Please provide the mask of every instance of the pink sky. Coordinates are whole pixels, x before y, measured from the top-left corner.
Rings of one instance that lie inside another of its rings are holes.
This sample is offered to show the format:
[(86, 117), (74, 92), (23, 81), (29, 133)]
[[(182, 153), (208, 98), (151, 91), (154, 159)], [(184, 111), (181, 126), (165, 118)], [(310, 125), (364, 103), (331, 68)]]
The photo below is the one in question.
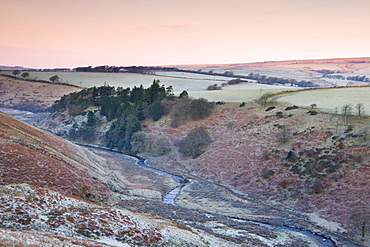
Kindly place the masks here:
[(34, 67), (66, 67), (107, 65), (158, 65), (212, 63), (235, 63), (274, 60), (321, 58), (366, 57), (370, 56), (370, 0), (364, 0), (142, 0), (0, 0), (0, 33), (0, 65)]

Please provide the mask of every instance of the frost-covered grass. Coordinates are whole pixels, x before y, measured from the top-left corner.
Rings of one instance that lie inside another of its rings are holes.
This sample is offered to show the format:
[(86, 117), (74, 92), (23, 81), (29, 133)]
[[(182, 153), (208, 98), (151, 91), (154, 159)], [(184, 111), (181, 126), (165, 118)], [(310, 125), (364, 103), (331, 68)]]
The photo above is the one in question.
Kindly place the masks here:
[(163, 71), (159, 71), (154, 73), (157, 74), (155, 75), (170, 77), (179, 78), (183, 78), (191, 80), (207, 80), (221, 83), (229, 81), (236, 78), (230, 77), (220, 76), (216, 75), (198, 74), (194, 73), (178, 72), (171, 72)]
[(257, 99), (266, 93), (277, 93), (282, 91), (291, 90), (296, 90), (299, 88), (293, 88), (274, 86), (259, 84), (246, 83), (238, 86), (243, 87), (240, 89), (236, 89), (234, 85), (230, 86), (226, 86), (223, 90), (211, 91), (189, 91), (189, 96), (193, 98), (204, 98), (210, 101), (215, 101), (234, 102), (238, 103), (245, 102), (249, 102), (253, 101)]
[[(189, 228), (183, 229), (178, 227), (172, 222), (162, 218), (127, 210), (121, 208), (103, 207), (51, 190), (35, 187), (25, 184), (12, 184), (14, 185), (0, 186), (0, 227), (12, 228), (24, 230), (37, 230), (46, 233), (58, 234), (51, 237), (51, 240), (56, 239), (65, 239), (65, 235), (83, 239), (92, 240), (115, 246), (188, 246), (192, 243), (197, 246), (233, 246), (233, 244), (220, 239), (201, 231)], [(26, 245), (27, 241), (23, 237), (19, 240), (15, 240), (14, 234), (1, 235), (0, 230), (0, 243), (12, 243), (4, 246), (44, 246), (41, 238), (39, 245)], [(74, 245), (60, 245), (56, 244), (51, 246), (76, 246)], [(21, 245), (10, 245), (19, 242)], [(96, 246), (94, 245), (81, 245), (84, 246)]]
[[(349, 104), (353, 107), (357, 104), (362, 103), (364, 106), (365, 114), (368, 115), (370, 114), (370, 102), (369, 97), (370, 91), (370, 87), (350, 87), (348, 88), (331, 88), (319, 89), (303, 91), (293, 92), (285, 94), (278, 96), (277, 100), (281, 102), (304, 107), (310, 107), (311, 104), (316, 104), (317, 108), (321, 109), (325, 111), (341, 113), (341, 109), (344, 105)], [(351, 112), (355, 115), (355, 109)]]
[[(140, 86), (141, 84), (146, 88), (150, 86), (154, 80), (160, 80), (160, 85), (172, 86), (175, 91), (192, 90), (206, 90), (209, 85), (217, 83), (220, 84), (227, 81), (227, 77), (217, 77), (216, 80), (212, 80), (212, 76), (193, 76), (197, 74), (184, 73), (184, 78), (180, 78), (168, 76), (139, 74), (135, 73), (108, 73), (86, 72), (48, 72), (30, 71), (30, 76), (26, 79), (33, 79), (49, 81), (49, 78), (55, 75), (59, 76), (61, 82), (88, 88), (88, 87), (99, 86), (106, 84), (111, 86), (127, 88), (128, 87), (132, 88), (135, 86)], [(2, 71), (3, 74), (11, 75), (11, 71)]]

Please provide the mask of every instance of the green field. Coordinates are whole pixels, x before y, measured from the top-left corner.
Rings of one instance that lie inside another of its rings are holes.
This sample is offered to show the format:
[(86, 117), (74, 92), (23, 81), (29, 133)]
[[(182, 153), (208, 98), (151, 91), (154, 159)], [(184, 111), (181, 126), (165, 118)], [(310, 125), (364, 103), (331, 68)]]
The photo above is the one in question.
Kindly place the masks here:
[[(193, 90), (198, 91), (205, 90), (210, 85), (215, 83), (220, 84), (232, 79), (220, 76), (206, 76), (189, 73), (185, 73), (159, 72), (159, 75), (153, 75), (133, 73), (108, 73), (86, 72), (51, 72), (29, 71), (30, 75), (27, 79), (35, 79), (49, 81), (49, 78), (55, 75), (59, 76), (61, 82), (88, 88), (88, 87), (99, 86), (106, 84), (117, 87), (123, 87), (125, 88), (143, 85), (144, 87), (148, 87), (152, 84), (153, 80), (160, 80), (166, 87), (172, 85), (174, 90), (178, 92), (185, 90), (191, 91)], [(6, 74), (11, 75), (12, 71), (2, 71), (2, 74)]]
[[(184, 90), (188, 91), (191, 97), (203, 97), (212, 100), (221, 100), (233, 102), (237, 102), (250, 101), (245, 98), (256, 98), (262, 89), (263, 93), (270, 91), (276, 92), (289, 89), (288, 87), (249, 83), (245, 83), (227, 86), (220, 91), (216, 92), (205, 91), (209, 85), (216, 84), (220, 85), (234, 78), (229, 77), (204, 75), (188, 73), (170, 72), (158, 72), (160, 75), (152, 75), (132, 73), (108, 73), (86, 72), (51, 72), (29, 71), (30, 75), (27, 79), (35, 79), (49, 81), (49, 78), (55, 75), (59, 76), (61, 82), (67, 83), (86, 88), (96, 86), (101, 86), (105, 84), (117, 87), (131, 88), (142, 85), (146, 88), (150, 86), (154, 80), (160, 80), (160, 84), (164, 84), (166, 87), (171, 85), (177, 95)], [(245, 95), (246, 90), (253, 89), (252, 96)], [(226, 91), (238, 90), (243, 88), (243, 92), (227, 93)], [(2, 74), (6, 74), (11, 75), (12, 71), (2, 71)], [(227, 95), (232, 93), (233, 97)]]
[[(67, 83), (83, 87), (87, 87), (100, 86), (105, 84), (117, 87), (131, 88), (142, 84), (144, 87), (148, 87), (152, 84), (153, 80), (160, 80), (166, 87), (172, 85), (177, 96), (180, 93), (184, 90), (188, 91), (190, 97), (197, 98), (203, 97), (211, 101), (240, 102), (250, 102), (257, 99), (262, 95), (269, 92), (274, 93), (284, 91), (299, 90), (297, 88), (250, 83), (244, 83), (233, 85), (228, 85), (217, 91), (205, 91), (208, 86), (215, 83), (220, 84), (232, 78), (225, 77), (174, 72), (158, 72), (158, 75), (150, 75), (131, 73), (107, 73), (85, 72), (48, 72), (30, 71), (29, 79), (49, 80), (53, 75), (57, 75), (61, 78), (61, 82)], [(353, 106), (359, 103), (364, 104), (366, 114), (370, 116), (370, 101), (368, 96), (370, 95), (370, 87), (350, 87), (346, 88), (328, 88), (288, 93), (279, 96), (275, 99), (280, 102), (303, 107), (310, 107), (311, 104), (316, 104), (319, 109), (331, 112), (340, 111), (343, 105), (350, 104)], [(3, 74), (11, 74), (13, 71), (2, 71)]]
[(319, 109), (330, 112), (336, 112), (340, 113), (343, 106), (347, 104), (354, 106), (359, 103), (363, 104), (365, 109), (366, 115), (370, 115), (370, 87), (349, 87), (347, 88), (332, 88), (312, 90), (295, 92), (284, 94), (277, 97), (277, 101), (299, 106), (304, 107), (310, 107), (311, 104), (316, 104)]
[[(194, 98), (204, 98), (209, 100), (210, 101), (216, 101), (233, 102), (237, 103), (246, 102), (250, 102), (255, 100), (262, 96), (265, 93), (276, 93), (287, 90), (286, 88), (279, 89), (275, 88), (268, 89), (264, 88), (262, 90), (260, 89), (255, 89), (251, 88), (253, 89), (233, 89), (229, 90), (207, 91), (191, 91), (190, 90), (189, 95)], [(293, 88), (289, 90), (294, 90), (294, 88)]]

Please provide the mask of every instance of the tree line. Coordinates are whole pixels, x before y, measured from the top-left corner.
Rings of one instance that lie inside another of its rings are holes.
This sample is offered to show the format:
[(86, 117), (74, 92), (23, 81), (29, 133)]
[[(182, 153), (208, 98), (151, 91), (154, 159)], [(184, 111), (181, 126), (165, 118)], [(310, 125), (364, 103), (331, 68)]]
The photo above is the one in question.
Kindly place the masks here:
[(370, 82), (370, 79), (367, 77), (362, 75), (350, 76), (345, 77), (342, 75), (337, 75), (330, 74), (326, 75), (323, 75), (324, 78), (339, 79), (343, 80), (347, 79), (345, 80), (355, 81)]

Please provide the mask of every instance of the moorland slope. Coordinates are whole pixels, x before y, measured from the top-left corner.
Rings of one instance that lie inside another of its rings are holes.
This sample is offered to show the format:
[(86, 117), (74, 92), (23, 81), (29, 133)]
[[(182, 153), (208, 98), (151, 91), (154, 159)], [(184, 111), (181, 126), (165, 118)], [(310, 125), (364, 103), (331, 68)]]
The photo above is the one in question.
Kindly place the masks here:
[[(342, 116), (300, 108), (277, 105), (275, 109), (268, 111), (254, 103), (250, 103), (241, 108), (236, 104), (227, 104), (216, 107), (210, 117), (203, 120), (193, 121), (177, 128), (169, 127), (171, 119), (165, 118), (157, 122), (146, 121), (144, 131), (149, 134), (165, 135), (173, 144), (177, 143), (196, 127), (204, 126), (214, 140), (199, 157), (191, 158), (182, 156), (175, 145), (171, 154), (166, 157), (157, 158), (151, 157), (151, 162), (168, 170), (180, 171), (191, 176), (200, 177), (216, 183), (225, 185), (237, 192), (248, 196), (260, 202), (304, 213), (309, 221), (321, 226), (334, 233), (354, 239), (358, 236), (356, 232), (356, 217), (367, 218), (369, 213), (370, 193), (368, 183), (370, 176), (370, 159), (368, 125), (368, 118), (351, 117), (350, 123), (345, 124)], [(183, 203), (187, 204), (185, 194)]]
[[(0, 226), (8, 229), (0, 229), (2, 233), (0, 239), (3, 244), (22, 246), (28, 246), (32, 244), (39, 246), (50, 246), (50, 242), (57, 246), (151, 246), (178, 246), (194, 244), (198, 246), (238, 246), (231, 242), (218, 238), (202, 231), (179, 225), (166, 219), (156, 216), (127, 210), (122, 207), (108, 207), (117, 203), (122, 195), (128, 193), (125, 187), (116, 178), (108, 168), (106, 160), (83, 148), (75, 145), (64, 139), (20, 121), (10, 116), (0, 112), (0, 216)], [(100, 244), (88, 240), (106, 243), (107, 245)], [(20, 230), (34, 230), (24, 232)]]

